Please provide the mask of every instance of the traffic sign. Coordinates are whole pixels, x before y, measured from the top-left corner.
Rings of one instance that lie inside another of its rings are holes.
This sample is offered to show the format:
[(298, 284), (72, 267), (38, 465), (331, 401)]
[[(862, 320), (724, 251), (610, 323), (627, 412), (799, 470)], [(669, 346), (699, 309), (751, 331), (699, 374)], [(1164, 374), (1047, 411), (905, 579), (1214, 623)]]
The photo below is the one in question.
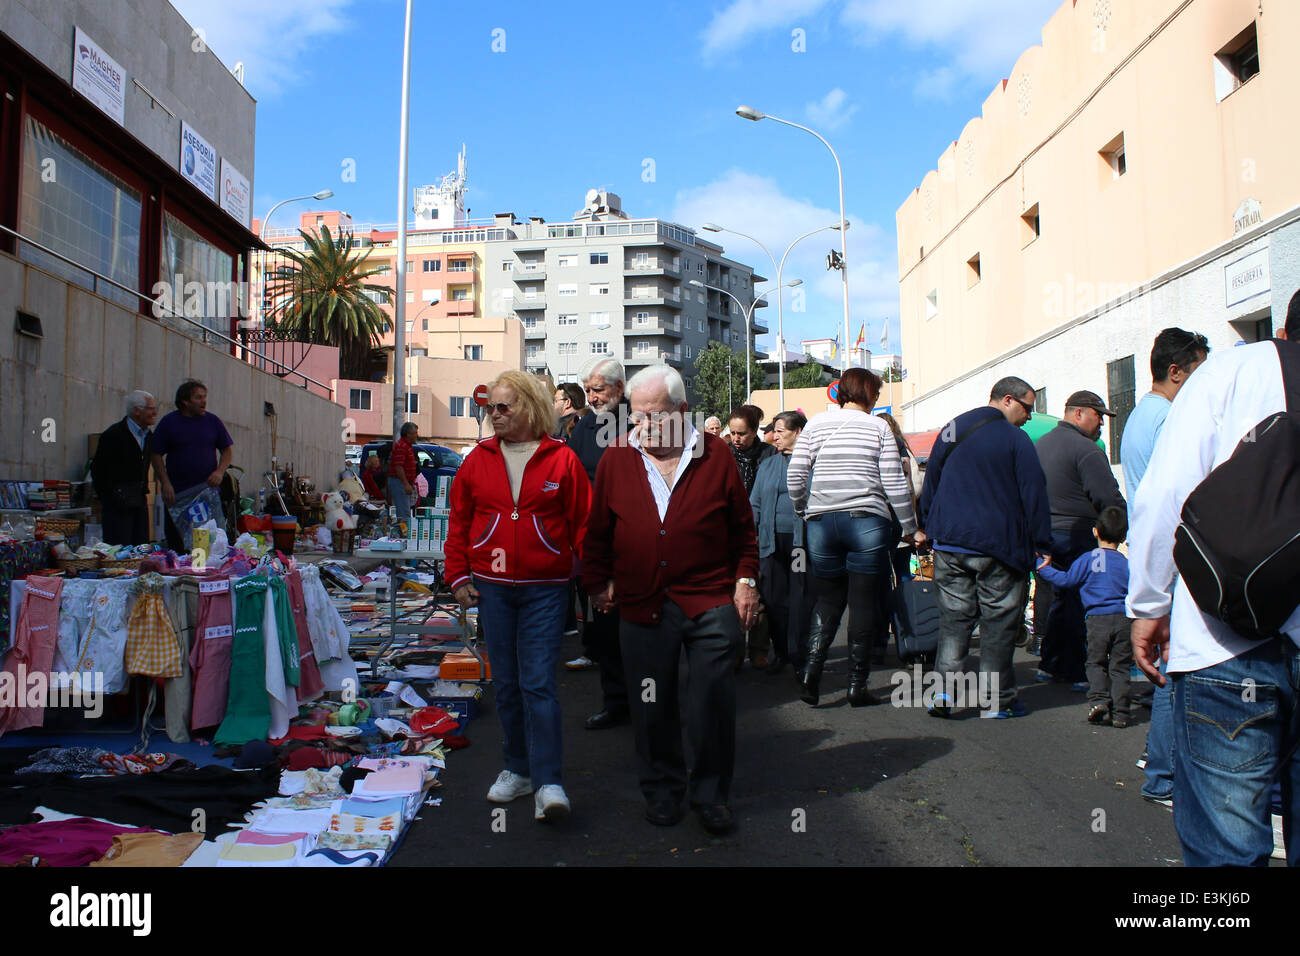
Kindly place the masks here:
[(838, 390), (840, 383), (840, 379), (836, 379), (831, 382), (827, 389), (827, 393), (828, 399), (832, 402), (838, 402)]
[(484, 384), (477, 385), (473, 392), (473, 399), (476, 405), (482, 407), (488, 405), (489, 395), (488, 387)]

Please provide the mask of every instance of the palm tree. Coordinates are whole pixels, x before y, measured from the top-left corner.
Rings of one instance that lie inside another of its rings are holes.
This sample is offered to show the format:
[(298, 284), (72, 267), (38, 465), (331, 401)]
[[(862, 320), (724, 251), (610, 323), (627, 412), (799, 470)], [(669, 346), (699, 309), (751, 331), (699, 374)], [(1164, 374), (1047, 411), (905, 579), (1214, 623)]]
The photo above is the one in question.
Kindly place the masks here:
[(365, 293), (377, 294), (384, 303), (391, 301), (391, 289), (364, 281), (382, 270), (365, 268), (371, 251), (352, 252), (352, 234), (340, 232), (336, 241), (326, 226), (318, 236), (299, 229), (308, 249), (304, 252), (288, 249), (281, 250), (294, 266), (280, 269), (269, 281), (269, 294), (276, 305), (268, 312), (268, 323), (273, 330), (288, 340), (339, 347), (340, 379), (366, 380), (370, 378), (371, 351), (380, 344), (388, 319), (377, 303)]

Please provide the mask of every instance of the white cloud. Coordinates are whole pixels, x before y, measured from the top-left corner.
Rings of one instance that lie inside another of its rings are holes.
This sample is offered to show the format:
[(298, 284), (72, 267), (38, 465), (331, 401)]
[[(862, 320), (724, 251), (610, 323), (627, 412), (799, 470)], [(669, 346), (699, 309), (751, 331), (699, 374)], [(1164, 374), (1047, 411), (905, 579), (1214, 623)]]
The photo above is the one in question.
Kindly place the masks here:
[(245, 87), (258, 99), (270, 98), (301, 82), (308, 56), (321, 36), (344, 31), (349, 25), (344, 16), (353, 0), (173, 0), (169, 0), (193, 28), (202, 30), (207, 47), (232, 71), (238, 61), (245, 64)]
[[(780, 261), (790, 243), (797, 237), (838, 221), (838, 210), (783, 193), (774, 180), (734, 168), (710, 184), (677, 192), (671, 220), (699, 230), (706, 221), (756, 237)], [(842, 336), (843, 316), (842, 278), (839, 272), (826, 270), (826, 253), (840, 248), (838, 233), (830, 229), (803, 240), (788, 254), (781, 278), (785, 284), (795, 277), (804, 279), (802, 290), (786, 290), (784, 303), (785, 337), (789, 346), (797, 350), (800, 339)], [(881, 318), (891, 317), (890, 341), (897, 343), (898, 279), (893, 238), (877, 225), (857, 219), (850, 212), (848, 240), (851, 336), (855, 340), (864, 318), (867, 322), (867, 348), (878, 349)], [(771, 281), (758, 291), (774, 288), (776, 275), (767, 256), (750, 241), (732, 234), (702, 232), (703, 237), (721, 244), (727, 257), (751, 265)], [(766, 348), (774, 348), (778, 311), (774, 303), (759, 313), (772, 334), (760, 337)], [(793, 292), (805, 292), (805, 311), (793, 311)]]
[(1063, 0), (983, 0), (979, 4), (964, 0), (911, 0), (905, 4), (894, 0), (848, 0), (842, 14), (843, 22), (857, 33), (860, 41), (873, 46), (900, 35), (912, 47), (933, 49), (951, 60), (946, 66), (920, 74), (915, 87), (920, 96), (947, 97), (958, 80), (970, 79), (989, 84), (1009, 75), (1020, 54), (1029, 47), (1041, 43), (1041, 30)]
[(816, 13), (828, 0), (734, 0), (731, 4), (714, 14), (703, 34), (703, 48), (706, 56), (711, 56), (738, 48), (760, 33), (797, 26), (796, 19)]
[(837, 87), (819, 101), (807, 104), (805, 111), (810, 124), (818, 128), (832, 131), (843, 127), (858, 109), (857, 105), (847, 106), (847, 95), (844, 90)]

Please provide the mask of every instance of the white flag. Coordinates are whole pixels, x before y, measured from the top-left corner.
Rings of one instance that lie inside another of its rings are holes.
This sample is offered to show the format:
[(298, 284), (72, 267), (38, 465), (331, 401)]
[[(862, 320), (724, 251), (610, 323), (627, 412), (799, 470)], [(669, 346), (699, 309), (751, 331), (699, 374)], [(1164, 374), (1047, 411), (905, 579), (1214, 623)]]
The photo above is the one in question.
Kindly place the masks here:
[(882, 324), (882, 332), (880, 341), (882, 353), (888, 352), (888, 319), (886, 318)]

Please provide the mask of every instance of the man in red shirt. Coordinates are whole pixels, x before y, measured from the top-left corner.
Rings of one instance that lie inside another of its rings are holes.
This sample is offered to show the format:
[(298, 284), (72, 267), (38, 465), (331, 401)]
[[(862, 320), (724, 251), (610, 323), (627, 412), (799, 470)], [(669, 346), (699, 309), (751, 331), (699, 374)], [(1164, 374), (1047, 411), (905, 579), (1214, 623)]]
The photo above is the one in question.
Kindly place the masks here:
[(710, 833), (726, 833), (734, 824), (729, 799), (734, 766), (736, 711), (734, 658), (743, 648), (742, 628), (753, 626), (759, 603), (756, 587), (757, 545), (752, 510), (731, 451), (719, 438), (697, 431), (688, 421), (684, 385), (679, 374), (668, 366), (650, 366), (627, 384), (634, 430), (608, 449), (600, 461), (583, 553), (583, 584), (598, 611), (617, 610), (620, 615), (620, 640), (648, 821), (665, 827), (679, 822), (688, 786), (678, 703), (678, 664), (684, 647), (689, 669), (685, 720), (695, 762), (689, 774), (689, 801)]
[(397, 508), (397, 518), (409, 526), (410, 522), (411, 499), (415, 496), (416, 492), (414, 483), (417, 473), (414, 443), (418, 441), (418, 428), (414, 423), (408, 422), (402, 425), (399, 438), (394, 444), (389, 458), (388, 469), (388, 502)]

